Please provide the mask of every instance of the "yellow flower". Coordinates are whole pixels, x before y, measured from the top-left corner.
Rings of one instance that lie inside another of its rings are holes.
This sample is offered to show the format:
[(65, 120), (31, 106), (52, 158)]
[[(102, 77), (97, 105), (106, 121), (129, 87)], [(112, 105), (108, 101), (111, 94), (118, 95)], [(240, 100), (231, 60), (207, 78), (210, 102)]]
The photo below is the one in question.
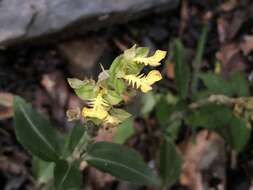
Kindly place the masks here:
[(149, 57), (137, 57), (133, 59), (134, 62), (141, 63), (147, 66), (147, 65), (152, 66), (158, 66), (160, 65), (160, 61), (165, 58), (166, 54), (166, 51), (158, 50), (157, 50), (153, 56)]
[(97, 96), (96, 98), (92, 99), (88, 102), (88, 104), (91, 108), (84, 107), (82, 111), (82, 113), (83, 117), (88, 118), (96, 118), (102, 120), (104, 120), (107, 116), (108, 115), (107, 108), (109, 107), (109, 103), (105, 100), (103, 98), (103, 92), (101, 91)]
[(90, 108), (84, 107), (82, 111), (82, 114), (84, 118), (96, 118), (102, 120), (103, 120), (107, 117), (108, 113), (107, 111), (101, 109), (97, 109), (95, 110), (94, 108)]
[(162, 79), (162, 77), (159, 71), (155, 70), (153, 70), (149, 72), (147, 76), (144, 76), (144, 74), (138, 75), (140, 76), (130, 75), (125, 75), (123, 78), (128, 81), (129, 85), (133, 86), (132, 87), (137, 89), (140, 88), (142, 92), (146, 93), (152, 89), (151, 85), (158, 81)]
[(97, 110), (102, 109), (102, 110), (109, 106), (109, 104), (103, 97), (103, 92), (101, 91), (97, 96), (96, 98), (92, 99), (88, 102), (89, 106), (90, 106), (95, 110)]

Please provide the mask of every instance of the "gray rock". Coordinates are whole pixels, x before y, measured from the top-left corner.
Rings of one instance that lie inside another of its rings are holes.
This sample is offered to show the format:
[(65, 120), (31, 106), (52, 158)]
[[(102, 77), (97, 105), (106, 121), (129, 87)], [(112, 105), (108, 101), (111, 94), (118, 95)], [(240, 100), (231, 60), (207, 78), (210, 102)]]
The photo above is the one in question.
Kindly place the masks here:
[(0, 45), (8, 45), (37, 37), (41, 37), (53, 34), (52, 37), (58, 37), (58, 34), (73, 34), (78, 32), (82, 32), (99, 28), (109, 24), (126, 22), (125, 21), (136, 18), (143, 15), (148, 12), (148, 10), (156, 11), (158, 9), (163, 9), (168, 10), (176, 7), (178, 3), (178, 0), (0, 0)]

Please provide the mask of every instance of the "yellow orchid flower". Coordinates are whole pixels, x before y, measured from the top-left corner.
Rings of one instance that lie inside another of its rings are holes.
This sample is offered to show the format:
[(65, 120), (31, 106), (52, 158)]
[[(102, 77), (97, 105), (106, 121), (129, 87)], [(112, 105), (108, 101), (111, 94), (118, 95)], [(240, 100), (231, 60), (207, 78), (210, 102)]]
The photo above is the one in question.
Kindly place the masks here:
[(96, 98), (91, 99), (88, 103), (89, 107), (90, 106), (95, 110), (97, 110), (102, 109), (102, 110), (109, 106), (109, 104), (103, 97), (103, 92), (100, 92), (97, 96)]
[(138, 75), (140, 76), (130, 75), (125, 75), (123, 78), (128, 81), (129, 85), (133, 86), (132, 87), (137, 89), (140, 88), (142, 92), (146, 93), (152, 89), (151, 85), (158, 81), (162, 79), (162, 77), (159, 71), (157, 70), (153, 70), (149, 72), (147, 76), (144, 76), (144, 74)]
[(158, 50), (157, 50), (153, 56), (149, 57), (137, 57), (132, 60), (135, 62), (140, 63), (145, 65), (145, 66), (149, 65), (150, 66), (158, 66), (160, 65), (160, 61), (165, 58), (166, 54), (166, 51)]
[(94, 108), (90, 108), (84, 107), (82, 111), (82, 116), (85, 118), (96, 118), (102, 120), (103, 120), (107, 117), (108, 113), (107, 111), (101, 109), (97, 109), (95, 110)]
[(103, 98), (103, 92), (101, 91), (97, 96), (96, 98), (92, 99), (88, 102), (88, 104), (91, 108), (84, 107), (82, 111), (82, 113), (83, 117), (87, 118), (91, 117), (92, 118), (96, 118), (102, 120), (104, 120), (107, 116), (108, 115), (107, 108), (109, 107), (109, 103), (105, 100)]

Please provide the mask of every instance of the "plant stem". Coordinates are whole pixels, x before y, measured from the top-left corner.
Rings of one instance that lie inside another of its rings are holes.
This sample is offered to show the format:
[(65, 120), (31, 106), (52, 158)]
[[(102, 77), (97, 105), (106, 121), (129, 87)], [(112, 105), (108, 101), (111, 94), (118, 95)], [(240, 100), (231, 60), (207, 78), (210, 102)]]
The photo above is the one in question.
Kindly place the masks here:
[(192, 65), (193, 67), (192, 79), (191, 92), (192, 95), (195, 95), (196, 91), (197, 91), (198, 77), (201, 64), (201, 63), (203, 56), (204, 48), (208, 32), (208, 26), (209, 25), (205, 24), (202, 31), (200, 39), (198, 43), (196, 56), (195, 57)]
[(199, 108), (212, 103), (216, 104), (229, 106), (232, 107), (236, 105), (240, 105), (242, 107), (246, 110), (253, 112), (253, 98), (251, 97), (245, 97), (233, 98), (223, 95), (215, 94), (217, 95), (212, 95), (207, 98), (194, 102), (190, 104), (189, 105), (187, 110), (174, 112), (170, 117), (170, 120), (181, 119), (185, 116), (186, 112), (190, 110), (191, 111), (195, 110)]

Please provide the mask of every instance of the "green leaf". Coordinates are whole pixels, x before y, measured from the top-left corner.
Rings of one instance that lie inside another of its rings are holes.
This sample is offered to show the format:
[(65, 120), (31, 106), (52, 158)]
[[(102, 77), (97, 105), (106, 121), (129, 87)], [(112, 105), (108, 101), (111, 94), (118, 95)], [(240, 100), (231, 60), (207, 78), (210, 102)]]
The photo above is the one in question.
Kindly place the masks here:
[(114, 83), (117, 75), (117, 72), (122, 69), (122, 65), (123, 67), (122, 62), (123, 56), (120, 56), (116, 57), (110, 67), (109, 72), (110, 77), (113, 83)]
[(179, 40), (176, 40), (175, 43), (175, 48), (173, 53), (175, 65), (175, 79), (179, 94), (179, 96), (183, 99), (185, 99), (187, 97), (189, 89), (190, 75), (190, 69), (189, 65), (186, 61), (185, 56), (185, 50), (182, 44)]
[(66, 161), (61, 160), (56, 163), (56, 165), (54, 171), (55, 189), (58, 190), (65, 190), (80, 189), (81, 183), (81, 171), (79, 170), (77, 165), (73, 163), (71, 164), (66, 162)]
[(228, 107), (220, 105), (211, 104), (201, 108), (198, 110), (196, 110), (187, 117), (186, 122), (190, 125), (195, 128), (202, 127), (211, 130), (215, 131), (221, 135), (230, 146), (238, 152), (241, 152), (248, 143), (250, 138), (251, 128), (247, 122), (242, 119), (238, 118), (233, 115), (233, 113)]
[(156, 104), (160, 97), (159, 96), (155, 94), (151, 91), (152, 92), (145, 93), (142, 97), (142, 105), (143, 105), (141, 109), (141, 114), (145, 117), (147, 117), (150, 112), (154, 109)]
[(116, 79), (113, 81), (113, 85), (115, 89), (118, 94), (124, 94), (122, 93), (126, 90), (126, 86), (123, 80), (121, 79)]
[(201, 74), (200, 77), (203, 80), (204, 84), (207, 88), (209, 93), (205, 94), (207, 95), (214, 94), (223, 94), (228, 96), (232, 96), (231, 87), (231, 85), (226, 82), (220, 75), (217, 75), (213, 73), (209, 72), (210, 73)]
[(125, 61), (123, 56), (121, 55), (114, 59), (114, 60), (111, 66), (110, 65), (109, 74), (110, 77), (108, 83), (109, 81), (110, 86), (114, 89), (115, 89), (118, 94), (122, 94), (126, 89), (126, 86), (123, 80), (118, 78), (118, 75), (123, 72), (122, 71), (124, 66), (124, 61)]
[(34, 175), (36, 179), (39, 184), (45, 184), (52, 180), (53, 180), (54, 163), (50, 162), (46, 162), (40, 159), (35, 156), (34, 156), (32, 160), (32, 163), (33, 177)]
[(108, 90), (107, 94), (104, 96), (104, 99), (112, 105), (116, 105), (120, 103), (122, 101), (122, 97), (116, 92), (112, 90)]
[(156, 105), (155, 109), (156, 117), (158, 120), (160, 125), (164, 127), (165, 126), (168, 124), (168, 120), (171, 113), (172, 113), (173, 109), (174, 106), (168, 104), (168, 103), (165, 97), (162, 97), (158, 103)]
[(147, 56), (149, 52), (149, 48), (145, 47), (139, 47), (137, 48), (136, 49), (136, 56), (134, 57), (146, 57)]
[(221, 105), (212, 104), (204, 106), (197, 110), (195, 110), (190, 114), (189, 115), (186, 120), (188, 124), (195, 128), (201, 127), (209, 129), (213, 129), (213, 130), (217, 128), (221, 128), (227, 125), (231, 119), (232, 115), (231, 111), (228, 107)]
[(131, 114), (122, 109), (114, 108), (112, 108), (109, 113), (112, 117), (116, 118), (120, 123), (124, 121), (130, 117), (131, 115)]
[(122, 180), (125, 180), (135, 184), (144, 185), (159, 186), (159, 181), (156, 176), (152, 172), (152, 171), (144, 162), (140, 155), (135, 151), (118, 144), (111, 143), (105, 142), (99, 142), (92, 145), (88, 150), (86, 160), (90, 165), (102, 171), (107, 172), (112, 175)]
[(163, 187), (166, 187), (163, 189), (165, 189), (174, 184), (178, 179), (180, 175), (182, 165), (182, 161), (181, 157), (177, 151), (175, 144), (170, 140), (169, 139), (165, 139), (162, 144), (160, 148), (160, 175), (162, 179), (163, 183)]
[(134, 130), (133, 125), (134, 123), (133, 118), (129, 118), (117, 127), (117, 131), (114, 137), (114, 142), (119, 144), (123, 144), (126, 140), (134, 134)]
[(173, 140), (176, 140), (178, 137), (178, 135), (182, 126), (182, 120), (180, 119), (173, 119), (175, 120), (170, 120), (168, 124), (168, 126), (165, 131), (165, 136)]
[(76, 147), (79, 143), (85, 132), (86, 131), (84, 126), (79, 122), (76, 122), (75, 126), (74, 127), (71, 132), (71, 134), (68, 140), (68, 144), (67, 146), (70, 153), (72, 153)]
[(208, 96), (212, 94), (223, 94), (229, 96), (249, 96), (250, 92), (249, 91), (249, 84), (246, 78), (245, 77), (242, 73), (236, 73), (231, 76), (230, 80), (226, 81), (219, 75), (213, 74), (215, 73), (207, 72), (209, 73), (201, 74), (200, 77), (203, 81), (205, 86), (207, 87), (207, 91), (205, 92), (205, 96)]
[(248, 126), (247, 123), (243, 119), (235, 118), (235, 117), (231, 120), (230, 125), (231, 128), (230, 131), (232, 142), (230, 143), (234, 149), (238, 152), (241, 152), (249, 142), (251, 133), (251, 128), (250, 123)]
[(226, 142), (230, 144), (230, 146), (238, 152), (239, 152), (243, 151), (245, 147), (249, 142), (251, 133), (251, 129), (250, 124), (246, 124), (248, 123), (242, 119), (234, 117), (232, 117), (228, 125), (223, 127), (224, 128), (218, 128), (216, 131), (224, 138)]
[(245, 74), (237, 72), (232, 75), (230, 80), (231, 90), (234, 95), (241, 96), (248, 96), (250, 95), (249, 84), (249, 83), (246, 77), (245, 78)]
[(33, 154), (46, 161), (56, 161), (59, 159), (58, 148), (58, 143), (57, 139), (58, 139), (56, 132), (50, 125), (48, 121), (46, 120), (21, 98), (16, 96), (14, 99), (14, 115), (15, 129), (17, 137), (20, 143), (28, 150)]
[(95, 97), (97, 93), (97, 91), (95, 81), (91, 80), (84, 80), (84, 81), (74, 78), (68, 78), (68, 82), (69, 84), (74, 90), (77, 96), (83, 100), (89, 100)]

